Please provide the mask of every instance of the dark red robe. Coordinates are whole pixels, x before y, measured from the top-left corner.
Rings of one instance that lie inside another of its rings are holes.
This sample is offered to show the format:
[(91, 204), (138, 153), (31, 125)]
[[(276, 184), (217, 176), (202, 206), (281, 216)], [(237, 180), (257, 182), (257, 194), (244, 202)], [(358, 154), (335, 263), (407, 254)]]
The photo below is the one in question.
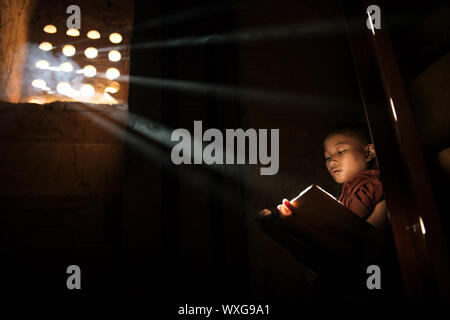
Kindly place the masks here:
[(379, 170), (366, 170), (352, 177), (349, 181), (344, 183), (342, 187), (342, 192), (339, 201), (345, 206), (362, 218), (367, 219), (372, 212), (377, 204), (384, 199), (382, 183), (379, 179)]

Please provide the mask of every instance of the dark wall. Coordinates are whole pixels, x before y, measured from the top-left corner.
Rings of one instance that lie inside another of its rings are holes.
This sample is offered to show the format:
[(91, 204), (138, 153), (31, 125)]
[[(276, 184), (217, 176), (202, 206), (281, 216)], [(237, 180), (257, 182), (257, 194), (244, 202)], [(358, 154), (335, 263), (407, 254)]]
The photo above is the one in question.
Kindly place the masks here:
[[(180, 1), (169, 1), (155, 6), (136, 4), (133, 44), (148, 43), (152, 48), (131, 50), (131, 65), (130, 116), (136, 115), (137, 122), (145, 120), (153, 132), (164, 132), (164, 128), (186, 128), (193, 132), (193, 120), (203, 120), (203, 128), (257, 128), (280, 128), (280, 170), (276, 176), (261, 176), (257, 165), (224, 166), (215, 171), (208, 166), (192, 165), (175, 166), (171, 162), (169, 148), (151, 139), (141, 137), (141, 147), (129, 148), (124, 194), (124, 210), (123, 291), (132, 295), (146, 295), (148, 286), (156, 287), (161, 293), (184, 301), (188, 297), (214, 300), (244, 297), (253, 298), (294, 299), (303, 297), (315, 274), (254, 227), (253, 216), (259, 208), (272, 207), (285, 197), (291, 198), (311, 183), (317, 183), (337, 195), (340, 187), (333, 184), (324, 167), (321, 147), (324, 134), (333, 124), (350, 119), (363, 119), (363, 112), (344, 26), (341, 21), (338, 3), (325, 5), (306, 1), (259, 2), (253, 1), (216, 3), (197, 1), (188, 5)], [(136, 130), (130, 129), (129, 136), (140, 136)], [(199, 85), (199, 91), (182, 84)]]
[[(68, 296), (107, 297), (116, 295), (146, 297), (157, 293), (168, 301), (242, 301), (246, 299), (303, 299), (316, 275), (284, 249), (255, 227), (253, 217), (257, 211), (265, 207), (272, 208), (284, 198), (292, 198), (311, 183), (316, 183), (338, 196), (340, 188), (331, 180), (323, 165), (322, 138), (335, 123), (364, 117), (352, 61), (338, 2), (316, 1), (203, 1), (185, 2), (172, 0), (153, 3), (136, 2), (134, 9), (134, 22), (131, 41), (129, 109), (118, 106), (93, 106), (76, 103), (58, 103), (43, 105), (2, 103), (1, 145), (3, 166), (0, 173), (5, 182), (0, 188), (2, 240), (1, 255), (8, 263), (0, 271), (8, 276), (6, 288), (18, 296)], [(279, 172), (272, 176), (260, 176), (260, 165), (209, 166), (172, 164), (168, 142), (172, 130), (185, 127), (192, 132), (194, 120), (202, 120), (204, 131), (208, 128), (280, 129)], [(66, 290), (66, 266), (77, 263), (82, 269), (82, 291), (76, 292)]]
[(122, 173), (124, 161), (123, 142), (125, 131), (123, 124), (113, 133), (103, 124), (117, 118), (122, 124), (127, 122), (127, 109), (118, 106), (55, 102), (47, 105), (27, 104), (0, 102), (0, 153), (1, 169), (0, 204), (1, 208), (0, 227), (0, 257), (2, 261), (2, 291), (12, 297), (66, 296), (80, 295), (66, 289), (67, 267), (72, 264), (79, 265), (83, 274), (81, 295), (88, 296), (113, 293), (114, 282), (109, 280), (116, 274), (118, 240), (122, 198)]

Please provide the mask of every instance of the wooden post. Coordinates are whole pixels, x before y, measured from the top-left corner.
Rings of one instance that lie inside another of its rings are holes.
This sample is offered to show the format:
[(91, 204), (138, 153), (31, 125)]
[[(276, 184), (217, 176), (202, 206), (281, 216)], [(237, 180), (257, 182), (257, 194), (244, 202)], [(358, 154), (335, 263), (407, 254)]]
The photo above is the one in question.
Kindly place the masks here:
[(407, 294), (410, 298), (450, 298), (450, 267), (447, 247), (440, 223), (437, 209), (433, 196), (430, 182), (420, 143), (411, 112), (409, 100), (400, 72), (386, 25), (381, 24), (381, 29), (372, 29), (365, 27), (368, 18), (367, 7), (374, 4), (379, 6), (383, 15), (383, 1), (351, 1), (343, 0), (342, 5), (347, 26), (347, 31), (363, 102), (373, 141), (376, 147), (377, 157), (390, 216), (391, 225), (394, 235), (404, 283)]

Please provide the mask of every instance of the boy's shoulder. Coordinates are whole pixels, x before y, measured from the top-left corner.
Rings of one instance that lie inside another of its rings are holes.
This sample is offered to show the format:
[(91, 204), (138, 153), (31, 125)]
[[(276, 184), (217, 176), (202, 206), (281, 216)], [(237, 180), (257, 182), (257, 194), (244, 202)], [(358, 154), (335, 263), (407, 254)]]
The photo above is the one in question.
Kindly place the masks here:
[(353, 177), (347, 182), (345, 182), (343, 186), (343, 190), (346, 189), (354, 189), (355, 187), (359, 187), (366, 184), (374, 184), (379, 185), (382, 187), (380, 178), (380, 174), (378, 170), (370, 169), (371, 170), (366, 170), (358, 174)]
[(343, 185), (341, 196), (339, 200), (342, 204), (356, 213), (365, 219), (367, 216), (380, 201), (384, 199), (383, 188), (380, 178), (379, 170), (367, 170), (355, 176)]

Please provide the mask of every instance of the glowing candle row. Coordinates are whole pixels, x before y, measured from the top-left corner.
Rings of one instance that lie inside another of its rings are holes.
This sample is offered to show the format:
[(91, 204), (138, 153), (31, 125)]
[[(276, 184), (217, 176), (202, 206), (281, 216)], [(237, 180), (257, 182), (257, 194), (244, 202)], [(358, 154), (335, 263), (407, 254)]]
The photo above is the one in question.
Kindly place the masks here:
[[(83, 84), (80, 89), (80, 91), (74, 90), (71, 86), (69, 82), (64, 81), (57, 83), (56, 90), (59, 94), (64, 95), (71, 97), (78, 95), (79, 92), (81, 95), (87, 97), (91, 97), (95, 95), (95, 91), (94, 87), (90, 84)], [(47, 91), (51, 89), (47, 87), (45, 80), (41, 79), (36, 79), (32, 81), (32, 86)], [(120, 83), (113, 81), (111, 85), (105, 88), (104, 91), (106, 93), (117, 93), (120, 88)]]
[[(117, 44), (121, 42), (123, 38), (122, 37), (120, 33), (111, 33), (109, 36), (109, 40), (113, 43)], [(96, 30), (91, 30), (87, 32), (87, 37), (91, 39), (100, 39), (101, 37), (100, 33)], [(47, 25), (43, 27), (44, 32), (48, 33), (53, 34), (57, 32), (57, 30), (56, 26), (52, 25)], [(67, 36), (68, 35), (74, 37), (80, 36), (80, 33), (78, 29), (70, 28), (66, 31)]]
[[(98, 56), (98, 52), (97, 48), (93, 47), (89, 47), (84, 50), (85, 57), (92, 59), (97, 57)], [(62, 51), (64, 55), (69, 57), (75, 55), (76, 51), (75, 47), (72, 45), (65, 45), (62, 49)], [(120, 61), (121, 57), (121, 53), (116, 50), (112, 50), (108, 53), (108, 57), (110, 61), (115, 62)], [(44, 51), (48, 51), (52, 49), (53, 47), (51, 43), (47, 42), (42, 42), (39, 46), (40, 49)]]
[[(45, 60), (40, 60), (36, 62), (35, 66), (40, 69), (48, 69), (54, 71), (58, 71), (71, 72), (73, 71), (73, 67), (71, 63), (69, 62), (62, 63), (59, 67), (50, 67), (48, 62)], [(77, 71), (77, 73), (81, 73), (81, 72), (87, 77), (93, 77), (97, 74), (97, 70), (94, 66), (90, 65), (86, 65), (83, 69), (82, 71)], [(108, 68), (106, 72), (106, 77), (111, 80), (112, 80), (120, 76), (120, 72), (118, 69), (114, 68)]]

